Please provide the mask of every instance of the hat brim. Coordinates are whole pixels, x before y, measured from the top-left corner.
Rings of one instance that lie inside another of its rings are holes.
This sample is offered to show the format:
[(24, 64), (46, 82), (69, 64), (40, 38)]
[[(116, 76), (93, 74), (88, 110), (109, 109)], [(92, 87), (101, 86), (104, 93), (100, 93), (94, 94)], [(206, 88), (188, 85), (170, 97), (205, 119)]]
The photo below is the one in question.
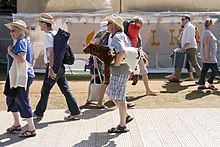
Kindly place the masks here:
[(54, 25), (56, 25), (55, 22), (47, 19), (45, 19), (41, 17), (40, 18), (36, 18), (37, 21), (41, 21)]
[(4, 24), (7, 28), (11, 29), (12, 27), (16, 27), (26, 32), (25, 33), (25, 34), (30, 35), (30, 34), (29, 30), (25, 27), (13, 22), (12, 23)]
[(99, 32), (106, 31), (108, 29), (106, 25), (105, 27), (101, 27), (99, 30)]
[(110, 17), (109, 17), (105, 20), (113, 22), (115, 24), (120, 27), (123, 32), (124, 32), (124, 28), (123, 24), (120, 24)]

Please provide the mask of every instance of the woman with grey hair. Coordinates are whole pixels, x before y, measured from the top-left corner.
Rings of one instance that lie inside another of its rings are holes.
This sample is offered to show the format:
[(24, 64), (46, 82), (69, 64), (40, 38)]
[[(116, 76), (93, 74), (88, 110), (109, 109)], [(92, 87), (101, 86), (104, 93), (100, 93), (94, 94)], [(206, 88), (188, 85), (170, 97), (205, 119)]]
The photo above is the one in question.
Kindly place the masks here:
[(108, 130), (109, 133), (124, 133), (129, 131), (126, 126), (126, 124), (133, 120), (133, 118), (127, 114), (127, 108), (125, 92), (128, 79), (129, 79), (130, 74), (129, 67), (127, 63), (122, 63), (123, 58), (124, 58), (126, 53), (125, 50), (126, 47), (131, 47), (131, 43), (130, 40), (126, 34), (124, 33), (123, 20), (120, 16), (113, 14), (108, 19), (107, 18), (109, 31), (112, 33), (112, 41), (110, 47), (111, 48), (113, 48), (116, 54), (116, 58), (114, 62), (115, 63), (111, 65), (111, 69), (112, 73), (111, 72), (110, 82), (107, 88), (106, 93), (110, 99), (116, 103), (119, 109), (120, 120), (119, 125)]
[(35, 77), (34, 72), (32, 65), (32, 48), (30, 42), (29, 43), (27, 39), (28, 39), (29, 31), (25, 22), (21, 20), (17, 20), (13, 22), (4, 25), (10, 29), (10, 34), (15, 43), (13, 46), (11, 45), (8, 46), (8, 52), (7, 56), (8, 62), (8, 74), (10, 87), (17, 87), (17, 90), (14, 96), (5, 94), (7, 95), (6, 100), (8, 108), (8, 111), (11, 111), (14, 119), (14, 124), (5, 131), (12, 133), (23, 130), (22, 129), (21, 124), (19, 118), (19, 112), (21, 117), (26, 119), (28, 124), (28, 129), (24, 132), (19, 135), (19, 137), (27, 138), (28, 137), (32, 137), (36, 136), (36, 131), (35, 126), (33, 122), (32, 110), (29, 101), (29, 89), (31, 84), (32, 84), (34, 77)]

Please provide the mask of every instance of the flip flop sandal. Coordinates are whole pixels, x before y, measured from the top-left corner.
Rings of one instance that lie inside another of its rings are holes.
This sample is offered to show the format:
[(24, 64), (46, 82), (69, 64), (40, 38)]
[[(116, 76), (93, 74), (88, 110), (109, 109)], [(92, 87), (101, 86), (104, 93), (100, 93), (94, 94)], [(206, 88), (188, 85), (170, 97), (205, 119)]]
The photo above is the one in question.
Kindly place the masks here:
[(135, 104), (133, 103), (127, 103), (127, 108), (129, 109), (135, 106)]
[(127, 129), (126, 125), (125, 127), (121, 127), (119, 124), (117, 127), (114, 127), (108, 130), (108, 133), (125, 133), (129, 131), (129, 129)]
[(31, 131), (27, 130), (26, 131), (20, 134), (19, 137), (23, 138), (27, 138), (36, 136), (36, 130)]
[(132, 121), (134, 118), (132, 118), (129, 114), (126, 118), (126, 124)]
[(11, 127), (6, 129), (7, 132), (11, 132), (20, 131), (22, 130), (21, 125), (15, 126), (14, 125), (12, 126)]
[(96, 106), (97, 109), (104, 109), (106, 107), (102, 105), (103, 106)]

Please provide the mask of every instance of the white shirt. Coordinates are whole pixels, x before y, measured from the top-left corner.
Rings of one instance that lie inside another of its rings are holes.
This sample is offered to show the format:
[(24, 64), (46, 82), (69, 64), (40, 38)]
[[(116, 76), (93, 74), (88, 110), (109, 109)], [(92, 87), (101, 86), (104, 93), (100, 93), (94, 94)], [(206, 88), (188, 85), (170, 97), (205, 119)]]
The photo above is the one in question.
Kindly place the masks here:
[(53, 48), (54, 44), (54, 36), (56, 35), (57, 31), (56, 30), (52, 30), (48, 32), (45, 34), (45, 40), (44, 55), (44, 62), (45, 64), (49, 63), (49, 52), (48, 48)]
[(184, 28), (181, 41), (182, 47), (183, 47), (185, 43), (189, 43), (189, 44), (186, 48), (186, 49), (191, 48), (197, 48), (197, 45), (195, 37), (195, 26), (193, 26), (189, 21), (184, 27)]

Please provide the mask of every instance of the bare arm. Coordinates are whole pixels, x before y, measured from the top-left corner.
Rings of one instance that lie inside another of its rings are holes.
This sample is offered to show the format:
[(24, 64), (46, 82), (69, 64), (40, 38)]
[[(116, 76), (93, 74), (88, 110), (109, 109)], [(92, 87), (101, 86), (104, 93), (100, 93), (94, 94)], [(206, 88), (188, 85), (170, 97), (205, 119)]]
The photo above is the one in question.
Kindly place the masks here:
[(189, 44), (187, 41), (180, 50), (180, 52), (184, 52), (186, 48)]
[(123, 50), (117, 54), (115, 60), (114, 65), (116, 66), (120, 66), (120, 64), (125, 57), (126, 56), (126, 52), (127, 51)]
[(211, 36), (205, 36), (204, 41), (204, 49), (205, 53), (204, 51), (205, 55), (205, 60), (208, 60), (208, 56), (209, 46), (208, 48), (211, 38)]

